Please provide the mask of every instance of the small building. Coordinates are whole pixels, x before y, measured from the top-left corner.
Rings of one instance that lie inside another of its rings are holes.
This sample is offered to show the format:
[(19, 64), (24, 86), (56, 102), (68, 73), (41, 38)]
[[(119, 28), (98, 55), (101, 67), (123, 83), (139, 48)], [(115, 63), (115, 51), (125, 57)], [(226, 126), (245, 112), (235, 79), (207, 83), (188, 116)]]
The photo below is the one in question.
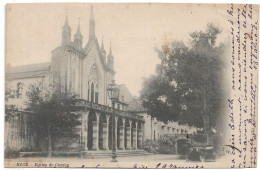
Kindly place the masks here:
[(158, 118), (151, 117), (148, 113), (146, 109), (142, 107), (142, 101), (139, 99), (135, 98), (133, 101), (129, 102), (129, 104), (128, 109), (134, 113), (139, 115), (143, 117), (145, 123), (144, 124), (144, 140), (158, 141), (162, 140), (164, 135), (186, 134), (196, 134), (197, 132), (197, 128), (186, 125), (181, 125), (177, 122), (171, 121), (169, 121), (166, 123), (157, 119)]

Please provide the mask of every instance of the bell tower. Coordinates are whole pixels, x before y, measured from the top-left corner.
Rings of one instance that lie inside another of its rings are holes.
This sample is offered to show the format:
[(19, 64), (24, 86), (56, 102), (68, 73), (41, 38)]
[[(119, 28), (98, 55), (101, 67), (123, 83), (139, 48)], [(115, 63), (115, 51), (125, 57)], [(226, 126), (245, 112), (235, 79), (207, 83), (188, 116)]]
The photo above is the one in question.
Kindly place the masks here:
[(113, 69), (114, 67), (114, 57), (112, 53), (111, 44), (110, 42), (110, 46), (109, 55), (107, 57), (107, 65), (111, 68)]
[(101, 54), (105, 63), (106, 63), (106, 50), (104, 49), (103, 36), (102, 34), (102, 39), (101, 50)]
[(91, 5), (90, 19), (89, 22), (89, 41), (93, 40), (94, 38), (95, 40), (95, 23), (93, 10), (93, 6)]
[(71, 29), (68, 22), (68, 15), (66, 14), (65, 24), (64, 25), (62, 29), (62, 45), (64, 45), (68, 44), (71, 40)]
[(82, 48), (82, 41), (83, 37), (80, 30), (80, 20), (79, 18), (77, 31), (74, 36), (74, 42), (78, 48)]

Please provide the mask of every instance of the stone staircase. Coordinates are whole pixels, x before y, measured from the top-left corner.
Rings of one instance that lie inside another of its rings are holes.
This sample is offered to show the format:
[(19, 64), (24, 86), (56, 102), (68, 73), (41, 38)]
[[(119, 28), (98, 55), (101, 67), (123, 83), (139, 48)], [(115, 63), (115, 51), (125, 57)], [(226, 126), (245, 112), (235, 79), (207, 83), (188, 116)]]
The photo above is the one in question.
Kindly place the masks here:
[[(112, 153), (112, 151), (110, 150), (104, 151), (106, 150), (101, 150), (97, 151), (90, 151), (82, 152), (82, 157), (85, 158), (91, 159), (102, 158), (106, 158), (111, 157)], [(117, 153), (117, 157), (122, 157), (135, 156), (146, 155), (150, 155), (153, 153), (150, 153), (144, 150), (117, 150), (116, 153)]]

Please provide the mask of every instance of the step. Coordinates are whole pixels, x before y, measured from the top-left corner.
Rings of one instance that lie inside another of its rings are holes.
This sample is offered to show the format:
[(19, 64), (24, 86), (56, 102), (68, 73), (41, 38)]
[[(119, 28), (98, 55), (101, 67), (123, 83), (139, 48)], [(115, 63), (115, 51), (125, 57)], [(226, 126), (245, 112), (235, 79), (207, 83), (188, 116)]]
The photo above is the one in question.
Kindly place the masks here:
[[(111, 157), (112, 153), (112, 151), (111, 150), (107, 151), (102, 151), (103, 150), (99, 151), (89, 151), (83, 152), (83, 157), (86, 158), (100, 158)], [(147, 155), (151, 155), (152, 153), (147, 152), (143, 150), (119, 150), (116, 153), (118, 158), (119, 157), (134, 156)]]
[[(100, 158), (111, 157), (113, 151), (109, 150), (108, 150), (91, 151), (91, 150), (89, 151), (81, 152), (67, 152), (57, 151), (53, 151), (52, 154), (54, 157), (65, 156), (75, 156), (80, 157), (81, 155), (85, 158)], [(116, 153), (118, 157), (134, 156), (145, 155), (150, 155), (153, 153), (150, 153), (144, 150), (117, 150)], [(20, 156), (23, 157), (30, 157), (47, 156), (47, 152), (20, 152)]]

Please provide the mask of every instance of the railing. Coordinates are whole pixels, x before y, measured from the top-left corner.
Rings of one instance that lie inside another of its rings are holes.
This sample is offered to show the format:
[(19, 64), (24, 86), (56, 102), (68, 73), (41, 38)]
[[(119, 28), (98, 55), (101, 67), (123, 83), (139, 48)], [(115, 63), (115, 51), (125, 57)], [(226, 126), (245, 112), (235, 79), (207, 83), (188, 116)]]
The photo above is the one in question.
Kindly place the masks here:
[[(88, 107), (89, 108), (101, 111), (106, 112), (112, 113), (112, 107), (107, 106), (91, 102), (84, 99), (80, 99), (77, 105), (76, 106)], [(123, 117), (126, 117), (134, 119), (143, 120), (143, 116), (138, 115), (125, 110), (120, 110), (115, 108), (115, 114)]]

